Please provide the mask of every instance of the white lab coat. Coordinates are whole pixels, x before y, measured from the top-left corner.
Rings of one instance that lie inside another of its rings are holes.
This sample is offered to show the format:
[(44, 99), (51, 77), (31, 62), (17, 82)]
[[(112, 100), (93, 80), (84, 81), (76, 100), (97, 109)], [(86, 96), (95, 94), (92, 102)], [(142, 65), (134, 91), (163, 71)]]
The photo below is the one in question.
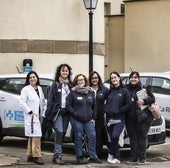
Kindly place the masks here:
[[(32, 137), (41, 137), (42, 135), (41, 127), (41, 123), (40, 118), (46, 109), (46, 103), (42, 89), (40, 86), (37, 86), (39, 93), (39, 97), (35, 90), (31, 85), (27, 85), (21, 90), (20, 103), (21, 108), (24, 110), (24, 116), (25, 132), (25, 136)], [(31, 111), (37, 115), (34, 115), (32, 125), (31, 124), (32, 114), (27, 114)], [(39, 108), (40, 110), (40, 116), (39, 113)], [(31, 132), (33, 129), (33, 133)]]

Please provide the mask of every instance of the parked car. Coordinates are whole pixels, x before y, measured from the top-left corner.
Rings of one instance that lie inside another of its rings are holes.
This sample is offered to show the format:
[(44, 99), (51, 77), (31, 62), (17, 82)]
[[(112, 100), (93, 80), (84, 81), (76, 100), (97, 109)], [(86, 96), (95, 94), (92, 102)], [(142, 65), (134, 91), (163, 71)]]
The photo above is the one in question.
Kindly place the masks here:
[[(2, 140), (4, 136), (13, 136), (24, 137), (24, 112), (19, 105), (19, 99), (21, 90), (24, 86), (25, 81), (27, 73), (21, 73), (19, 74), (10, 74), (0, 75), (0, 141)], [(53, 79), (53, 75), (51, 74), (39, 74), (40, 82), (42, 89), (44, 93), (45, 97), (47, 97), (47, 89), (52, 83)], [(66, 134), (65, 139), (66, 142), (72, 142), (72, 135), (71, 126), (69, 123), (69, 128)]]
[[(4, 136), (11, 136), (24, 137), (24, 111), (20, 108), (19, 103), (19, 99), (21, 90), (24, 86), (26, 75), (27, 74), (6, 74), (4, 75), (0, 75), (0, 141), (2, 140)], [(154, 121), (151, 127), (148, 135), (149, 137), (149, 144), (147, 145), (153, 145), (158, 144), (165, 143), (166, 134), (165, 133), (165, 121), (163, 117), (161, 119), (157, 120)], [(51, 74), (39, 74), (40, 82), (40, 83), (46, 98), (47, 96), (47, 89), (51, 84), (53, 80), (53, 75)], [(73, 133), (70, 123), (64, 140), (64, 142), (73, 142)], [(125, 134), (123, 135), (124, 139), (123, 145), (125, 146), (129, 146), (129, 140), (128, 136), (125, 130)], [(49, 139), (46, 135), (45, 140), (53, 140), (53, 136), (54, 134), (53, 133)], [(87, 143), (86, 139), (84, 139), (84, 143)], [(86, 144), (82, 144), (85, 146), (86, 148)], [(126, 77), (124, 79), (126, 82)], [(107, 139), (103, 137), (100, 138), (102, 138)]]

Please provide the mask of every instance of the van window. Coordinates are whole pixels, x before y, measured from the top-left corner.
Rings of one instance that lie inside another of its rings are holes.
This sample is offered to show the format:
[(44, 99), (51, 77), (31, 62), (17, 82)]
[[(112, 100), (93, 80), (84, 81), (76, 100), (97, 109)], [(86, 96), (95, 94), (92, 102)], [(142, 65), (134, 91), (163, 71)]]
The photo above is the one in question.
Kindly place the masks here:
[(147, 79), (149, 78), (145, 77), (140, 77), (140, 80), (143, 86), (144, 84), (146, 87), (147, 83)]
[[(11, 93), (16, 94), (20, 95), (18, 94), (20, 94), (22, 89), (25, 85), (25, 80), (27, 79), (23, 78), (10, 78), (12, 79), (6, 78), (8, 79), (0, 79), (0, 90)], [(51, 86), (52, 80), (46, 79), (41, 79), (40, 77), (40, 86), (41, 86), (45, 96), (46, 99), (47, 95), (47, 88), (50, 84)]]
[(1, 79), (0, 84), (0, 89), (4, 91), (16, 94), (20, 94), (22, 88), (24, 87), (25, 79), (13, 78), (11, 79)]
[(122, 83), (126, 85), (127, 84), (129, 83), (128, 77), (121, 77)]
[(157, 93), (162, 94), (170, 95), (170, 80), (163, 78), (158, 78), (154, 77), (152, 81), (152, 89), (153, 93)]
[(52, 83), (52, 80), (44, 79), (40, 78), (40, 85), (42, 88), (45, 98), (47, 98), (47, 91), (48, 85), (49, 87)]
[[(129, 77), (121, 77), (122, 81), (122, 83), (126, 85), (127, 84), (129, 84)], [(143, 85), (147, 85), (147, 77), (140, 77), (140, 80)]]

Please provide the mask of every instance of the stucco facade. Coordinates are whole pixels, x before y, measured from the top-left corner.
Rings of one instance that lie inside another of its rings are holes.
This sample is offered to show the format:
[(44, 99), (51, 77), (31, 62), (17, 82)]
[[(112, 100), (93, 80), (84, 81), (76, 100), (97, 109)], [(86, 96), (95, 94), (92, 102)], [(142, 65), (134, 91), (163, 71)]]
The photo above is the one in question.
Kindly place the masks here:
[(169, 37), (170, 29), (170, 23), (169, 19), (170, 13), (170, 0), (150, 0), (146, 1), (139, 1), (129, 2), (125, 3), (125, 71), (129, 73), (129, 65), (135, 70), (142, 71), (157, 71), (161, 72), (170, 70), (170, 55), (169, 57), (170, 51), (170, 35)]
[[(38, 72), (49, 72), (54, 73), (56, 66), (66, 62), (72, 66), (74, 74), (81, 72), (88, 75), (88, 51), (89, 29), (89, 19), (88, 12), (85, 8), (82, 0), (73, 0), (75, 1), (65, 0), (60, 1), (52, 0), (0, 0), (0, 74), (7, 73), (13, 73), (17, 72), (16, 65), (22, 70), (22, 65), (23, 59), (33, 59), (33, 69)], [(119, 72), (130, 72), (130, 67), (134, 70), (142, 72), (147, 71), (169, 71), (170, 35), (169, 37), (170, 24), (169, 20), (170, 12), (170, 0), (143, 0), (123, 1), (125, 5), (125, 15), (118, 15), (106, 16), (104, 21), (104, 8), (105, 3), (111, 3), (111, 7), (116, 6), (118, 7), (112, 10), (117, 11), (120, 6), (121, 0), (99, 0), (98, 4), (93, 16), (93, 30), (94, 52), (94, 70), (97, 70), (103, 78), (107, 79), (111, 71), (115, 70)]]
[[(38, 72), (49, 72), (54, 73), (56, 66), (62, 63), (69, 63), (73, 69), (74, 74), (81, 73), (88, 75), (88, 51), (89, 29), (89, 19), (88, 12), (84, 6), (83, 0), (64, 0), (60, 1), (52, 0), (5, 0), (0, 0), (0, 70), (0, 74), (7, 73), (13, 73), (17, 72), (16, 67), (17, 65), (22, 70), (22, 63), (23, 59), (33, 59), (33, 69)], [(104, 40), (104, 5), (103, 1), (99, 0), (98, 4), (93, 16), (93, 30), (94, 52), (94, 70), (97, 70), (103, 78), (104, 74), (104, 57), (105, 53)]]
[(170, 29), (170, 23), (169, 19), (170, 13), (170, 0), (135, 0), (133, 1), (124, 1), (125, 5), (125, 15), (114, 15), (105, 17), (106, 46), (105, 67), (105, 79), (109, 78), (109, 73), (114, 70), (121, 72), (130, 72), (131, 69), (136, 70), (140, 72), (153, 72), (151, 71), (160, 72), (169, 71), (170, 69), (169, 63), (170, 59), (169, 52), (170, 54), (170, 35), (169, 37)]

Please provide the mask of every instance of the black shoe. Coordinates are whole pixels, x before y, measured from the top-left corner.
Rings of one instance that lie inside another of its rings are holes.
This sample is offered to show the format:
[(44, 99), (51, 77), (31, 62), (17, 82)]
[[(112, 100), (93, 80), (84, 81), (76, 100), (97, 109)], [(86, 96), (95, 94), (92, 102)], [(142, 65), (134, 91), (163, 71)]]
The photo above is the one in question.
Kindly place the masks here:
[(142, 159), (141, 158), (138, 162), (138, 164), (146, 164), (146, 160)]
[(94, 163), (101, 164), (102, 162), (99, 158), (95, 157), (97, 158), (88, 158), (88, 162), (90, 163)]
[(27, 162), (34, 162), (34, 159), (32, 155), (28, 155), (27, 158)]
[(77, 157), (77, 164), (84, 164), (83, 159), (83, 157), (81, 156), (79, 157)]
[(129, 159), (131, 160), (127, 161), (127, 164), (136, 164), (137, 163), (137, 159)]
[(52, 159), (52, 160), (55, 164), (62, 165), (64, 164), (64, 161), (63, 161), (61, 156), (56, 156), (54, 155)]

